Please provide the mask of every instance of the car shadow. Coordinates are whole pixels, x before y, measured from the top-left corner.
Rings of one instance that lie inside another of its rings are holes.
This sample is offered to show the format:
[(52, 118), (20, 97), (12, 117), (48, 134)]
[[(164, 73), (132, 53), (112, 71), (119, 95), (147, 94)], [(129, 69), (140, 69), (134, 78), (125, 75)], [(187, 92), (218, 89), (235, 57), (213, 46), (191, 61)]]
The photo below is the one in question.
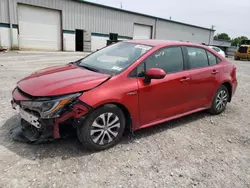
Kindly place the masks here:
[(173, 129), (177, 127), (184, 126), (188, 124), (203, 118), (207, 117), (212, 116), (211, 114), (206, 111), (202, 111), (200, 112), (199, 112), (189, 115), (176, 119), (166, 122), (150, 127), (138, 130), (133, 133), (131, 133), (128, 131), (125, 132), (125, 136), (123, 138), (121, 142), (121, 144), (127, 144), (132, 142), (132, 143), (143, 138), (151, 136), (168, 130), (171, 129)]
[(14, 127), (20, 123), (20, 116), (18, 115), (14, 115), (14, 116), (7, 120), (0, 128), (0, 144), (5, 147), (5, 148), (18, 155), (21, 157), (26, 158), (31, 160), (36, 158), (42, 159), (49, 158), (62, 157), (62, 159), (66, 159), (72, 157), (78, 157), (92, 154), (93, 152), (87, 150), (82, 147), (76, 136), (69, 136), (68, 138), (55, 140), (53, 141), (41, 144), (34, 144), (24, 143), (12, 140), (10, 133), (10, 130)]
[[(60, 157), (64, 160), (73, 157), (80, 157), (93, 154), (94, 153), (82, 147), (81, 143), (80, 143), (75, 135), (64, 139), (57, 140), (43, 144), (36, 144), (38, 145), (33, 144), (23, 143), (12, 140), (10, 134), (10, 129), (15, 126), (20, 122), (20, 115), (15, 115), (8, 119), (0, 129), (0, 144), (12, 152), (23, 158), (30, 159), (30, 160), (51, 158)], [(151, 127), (134, 132), (133, 134), (128, 131), (126, 131), (121, 141), (118, 145), (121, 144), (130, 144), (139, 140), (143, 138), (151, 136), (167, 130), (172, 129), (176, 127), (183, 126), (193, 121), (196, 121), (210, 115), (204, 111), (190, 115), (174, 120)]]

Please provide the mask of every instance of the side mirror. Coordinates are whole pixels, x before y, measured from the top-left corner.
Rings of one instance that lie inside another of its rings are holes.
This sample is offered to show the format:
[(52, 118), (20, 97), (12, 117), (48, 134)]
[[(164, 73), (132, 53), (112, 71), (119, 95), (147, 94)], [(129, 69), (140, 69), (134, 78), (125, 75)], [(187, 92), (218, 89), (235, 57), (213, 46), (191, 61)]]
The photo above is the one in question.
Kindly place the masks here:
[(148, 70), (148, 72), (147, 70), (145, 74), (145, 78), (144, 82), (149, 84), (151, 81), (151, 79), (163, 79), (166, 75), (165, 71), (163, 69), (157, 68), (152, 68)]

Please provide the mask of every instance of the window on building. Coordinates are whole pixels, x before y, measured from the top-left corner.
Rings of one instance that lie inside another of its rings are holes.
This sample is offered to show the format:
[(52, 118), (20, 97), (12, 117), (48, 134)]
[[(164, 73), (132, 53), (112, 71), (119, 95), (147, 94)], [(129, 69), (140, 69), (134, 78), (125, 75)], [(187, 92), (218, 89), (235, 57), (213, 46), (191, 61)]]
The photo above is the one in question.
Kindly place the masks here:
[(209, 65), (212, 66), (217, 64), (217, 58), (216, 60), (217, 57), (208, 51), (207, 52), (209, 63)]
[(209, 66), (208, 61), (207, 55), (205, 50), (201, 48), (191, 47), (187, 47), (188, 54), (189, 58), (189, 63), (190, 63), (189, 67), (190, 69), (194, 69), (201, 68)]
[(183, 58), (182, 51), (181, 47), (170, 47), (162, 49), (161, 49), (149, 57), (145, 62), (146, 66), (146, 70), (148, 70), (151, 68), (159, 68), (163, 69), (166, 73), (172, 73), (182, 71), (184, 67), (184, 63)]

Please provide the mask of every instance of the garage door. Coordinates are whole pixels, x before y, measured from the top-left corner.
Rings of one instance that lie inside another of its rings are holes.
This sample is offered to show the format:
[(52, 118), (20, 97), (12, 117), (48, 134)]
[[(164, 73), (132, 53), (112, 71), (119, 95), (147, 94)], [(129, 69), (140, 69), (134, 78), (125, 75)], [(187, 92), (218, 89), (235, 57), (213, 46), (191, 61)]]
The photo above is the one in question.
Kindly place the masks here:
[(19, 44), (19, 49), (51, 50), (56, 51), (61, 50), (61, 26), (60, 12), (56, 10), (47, 9), (38, 7), (22, 5), (18, 5), (18, 10)]
[(152, 34), (152, 30), (151, 28), (153, 27), (149, 26), (137, 24), (134, 24), (134, 28), (133, 39), (151, 39)]

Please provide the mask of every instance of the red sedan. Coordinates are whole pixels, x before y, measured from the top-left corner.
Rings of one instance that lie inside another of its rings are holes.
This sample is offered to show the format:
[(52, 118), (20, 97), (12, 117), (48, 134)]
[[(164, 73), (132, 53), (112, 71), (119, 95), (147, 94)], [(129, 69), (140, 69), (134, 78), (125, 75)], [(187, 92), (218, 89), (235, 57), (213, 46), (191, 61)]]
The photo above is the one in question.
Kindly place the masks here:
[(101, 150), (109, 148), (118, 143), (126, 127), (132, 131), (151, 126), (193, 113), (207, 109), (214, 114), (220, 114), (225, 110), (227, 103), (231, 101), (237, 86), (236, 67), (227, 60), (206, 46), (185, 42), (147, 40), (121, 42), (111, 45), (77, 61), (65, 65), (48, 68), (34, 73), (18, 82), (17, 86), (13, 91), (12, 107), (20, 106), (22, 132), (32, 129), (33, 133), (32, 138), (26, 134), (22, 133), (29, 142), (38, 142), (46, 138), (61, 138), (61, 127), (66, 126), (71, 126), (75, 128), (79, 139), (84, 146), (92, 150)]

